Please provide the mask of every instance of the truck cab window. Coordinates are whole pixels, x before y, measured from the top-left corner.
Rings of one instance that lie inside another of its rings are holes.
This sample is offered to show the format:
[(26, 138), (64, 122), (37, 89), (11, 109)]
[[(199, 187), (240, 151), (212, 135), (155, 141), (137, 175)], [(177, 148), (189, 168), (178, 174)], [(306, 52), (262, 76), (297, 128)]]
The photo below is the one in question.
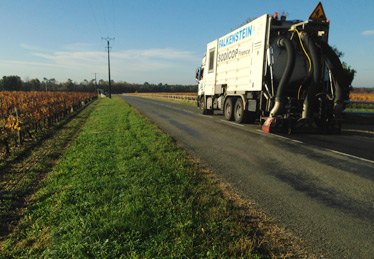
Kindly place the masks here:
[(212, 72), (213, 72), (214, 68), (214, 62), (215, 50), (214, 48), (210, 50), (209, 53), (209, 73)]

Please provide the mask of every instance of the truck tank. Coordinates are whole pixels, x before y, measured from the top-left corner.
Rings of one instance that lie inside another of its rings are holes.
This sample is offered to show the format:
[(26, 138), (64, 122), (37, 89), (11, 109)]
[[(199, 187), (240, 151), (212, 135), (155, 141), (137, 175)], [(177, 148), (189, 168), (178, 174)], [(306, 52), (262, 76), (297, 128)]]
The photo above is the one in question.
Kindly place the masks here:
[[(341, 113), (343, 109), (343, 93), (348, 88), (343, 80), (342, 73), (342, 66), (336, 54), (327, 43), (328, 29), (328, 22), (305, 21), (307, 22), (296, 22), (287, 30), (273, 28), (273, 33), (277, 36), (270, 36), (267, 60), (267, 70), (271, 70), (270, 76), (265, 76), (264, 84), (270, 84), (275, 94), (268, 92), (267, 99), (262, 101), (267, 102), (267, 107), (262, 107), (263, 123), (263, 130), (269, 132), (281, 131), (286, 128), (289, 133), (295, 130), (311, 132), (311, 131), (340, 133), (341, 125)], [(266, 89), (261, 95), (266, 96)]]

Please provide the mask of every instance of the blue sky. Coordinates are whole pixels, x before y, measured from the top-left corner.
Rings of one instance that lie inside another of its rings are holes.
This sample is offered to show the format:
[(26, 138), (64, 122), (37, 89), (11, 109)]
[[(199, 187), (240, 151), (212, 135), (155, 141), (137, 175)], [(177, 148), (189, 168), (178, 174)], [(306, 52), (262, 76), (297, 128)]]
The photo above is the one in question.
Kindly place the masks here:
[[(90, 80), (94, 78), (94, 73), (98, 73), (96, 78), (107, 80), (107, 65), (106, 42), (101, 37), (116, 37), (111, 43), (111, 75), (113, 80), (141, 83), (195, 84), (194, 72), (201, 62), (207, 43), (228, 33), (250, 17), (258, 17), (264, 14), (285, 11), (289, 13), (289, 19), (306, 20), (319, 1), (245, 0), (232, 1), (214, 0), (157, 0), (59, 0), (0, 0), (0, 26), (1, 30), (0, 51), (0, 77), (7, 75), (18, 75), (24, 80), (36, 78), (54, 78), (61, 83), (69, 79), (79, 83), (85, 79)], [(371, 62), (374, 58), (374, 21), (372, 13), (374, 9), (374, 1), (353, 0), (327, 0), (322, 2), (327, 18), (331, 21), (329, 43), (345, 53), (342, 60), (358, 71), (353, 83), (354, 87), (374, 87), (374, 70)]]

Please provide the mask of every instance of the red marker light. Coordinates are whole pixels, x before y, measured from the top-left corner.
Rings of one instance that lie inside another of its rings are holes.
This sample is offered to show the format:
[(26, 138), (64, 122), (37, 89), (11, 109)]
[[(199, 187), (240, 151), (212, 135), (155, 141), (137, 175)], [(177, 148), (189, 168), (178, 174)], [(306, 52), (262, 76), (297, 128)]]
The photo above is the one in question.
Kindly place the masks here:
[(274, 19), (278, 19), (278, 13), (276, 11), (273, 17)]

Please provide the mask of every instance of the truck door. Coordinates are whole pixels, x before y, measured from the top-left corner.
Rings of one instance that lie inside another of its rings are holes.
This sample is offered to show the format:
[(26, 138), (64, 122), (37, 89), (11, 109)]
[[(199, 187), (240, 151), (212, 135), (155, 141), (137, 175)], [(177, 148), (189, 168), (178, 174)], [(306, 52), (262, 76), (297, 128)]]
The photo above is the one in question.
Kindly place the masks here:
[(217, 52), (217, 48), (218, 40), (215, 40), (207, 45), (207, 64), (205, 68), (205, 73), (204, 71), (205, 77), (204, 79), (205, 83), (205, 95), (214, 95), (215, 86), (216, 80), (216, 76)]

